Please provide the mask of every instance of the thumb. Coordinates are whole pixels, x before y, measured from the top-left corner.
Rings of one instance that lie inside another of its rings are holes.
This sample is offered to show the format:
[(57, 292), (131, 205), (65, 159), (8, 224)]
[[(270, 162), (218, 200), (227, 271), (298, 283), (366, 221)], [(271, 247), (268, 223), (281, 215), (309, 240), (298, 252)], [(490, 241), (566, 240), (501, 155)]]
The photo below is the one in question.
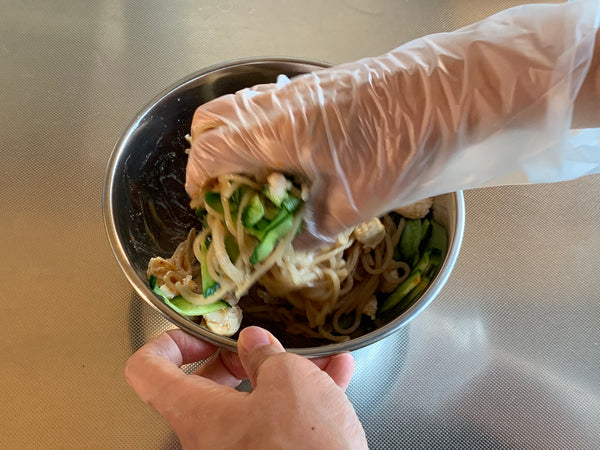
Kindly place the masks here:
[(281, 353), (285, 353), (285, 350), (279, 341), (269, 332), (259, 327), (252, 326), (246, 328), (241, 331), (238, 341), (238, 352), (239, 358), (253, 387), (256, 387), (256, 382), (259, 370), (263, 363), (271, 356)]

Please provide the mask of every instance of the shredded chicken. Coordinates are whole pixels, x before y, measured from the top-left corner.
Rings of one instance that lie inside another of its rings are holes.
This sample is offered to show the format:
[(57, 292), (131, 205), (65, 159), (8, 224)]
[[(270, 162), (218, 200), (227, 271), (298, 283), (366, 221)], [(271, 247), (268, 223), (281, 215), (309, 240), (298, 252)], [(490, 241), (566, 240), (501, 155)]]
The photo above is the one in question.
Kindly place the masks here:
[(377, 300), (375, 296), (373, 294), (369, 300), (365, 307), (363, 311), (363, 314), (368, 316), (369, 317), (373, 320), (377, 319), (376, 318), (377, 308)]
[(231, 336), (237, 332), (241, 324), (242, 318), (242, 309), (238, 306), (232, 306), (231, 308), (223, 309), (203, 315), (203, 322), (209, 330), (217, 334), (225, 336)]
[(286, 179), (284, 175), (274, 172), (267, 177), (267, 181), (271, 194), (275, 199), (279, 199), (283, 198), (292, 187), (291, 182)]
[(356, 240), (363, 244), (364, 251), (370, 251), (379, 245), (385, 237), (386, 232), (385, 227), (377, 217), (360, 225), (354, 229), (354, 236)]
[(429, 212), (433, 204), (433, 198), (429, 197), (418, 201), (412, 204), (399, 208), (394, 211), (408, 219), (420, 219), (425, 217)]

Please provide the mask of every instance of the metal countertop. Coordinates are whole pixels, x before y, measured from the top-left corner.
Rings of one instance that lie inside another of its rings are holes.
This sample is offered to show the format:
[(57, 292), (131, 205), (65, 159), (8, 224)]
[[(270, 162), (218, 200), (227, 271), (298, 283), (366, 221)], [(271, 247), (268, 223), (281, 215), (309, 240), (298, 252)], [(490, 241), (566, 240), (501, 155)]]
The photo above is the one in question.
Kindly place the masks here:
[[(156, 94), (185, 75), (212, 64), (241, 57), (270, 56), (304, 57), (339, 63), (381, 53), (420, 35), (451, 30), (522, 2), (481, 0), (477, 1), (362, 0), (330, 1), (165, 1), (131, 2), (112, 0), (85, 2), (2, 0), (0, 4), (0, 242), (5, 256), (0, 268), (0, 352), (3, 362), (0, 374), (0, 448), (179, 448), (178, 442), (162, 419), (137, 399), (124, 380), (123, 367), (131, 352), (170, 325), (134, 294), (111, 253), (102, 221), (101, 192), (105, 167), (114, 143), (135, 114)], [(575, 181), (550, 185), (482, 189), (466, 192), (466, 227), (462, 251), (446, 288), (422, 315), (394, 336), (354, 353), (358, 367), (348, 393), (363, 423), (372, 448), (424, 447), (571, 448), (600, 448), (600, 176), (591, 176)]]

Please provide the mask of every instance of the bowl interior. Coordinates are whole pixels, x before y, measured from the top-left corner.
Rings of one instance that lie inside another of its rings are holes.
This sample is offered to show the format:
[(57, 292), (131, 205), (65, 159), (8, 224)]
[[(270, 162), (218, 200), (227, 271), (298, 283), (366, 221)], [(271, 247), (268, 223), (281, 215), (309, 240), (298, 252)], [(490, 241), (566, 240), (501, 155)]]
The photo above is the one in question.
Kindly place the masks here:
[[(108, 234), (119, 264), (136, 290), (145, 300), (164, 314), (166, 318), (190, 333), (224, 347), (235, 349), (235, 339), (215, 335), (192, 321), (175, 313), (153, 294), (147, 285), (146, 271), (149, 258), (156, 256), (169, 257), (191, 228), (201, 225), (189, 207), (189, 199), (184, 189), (187, 141), (185, 137), (189, 132), (193, 113), (199, 105), (217, 97), (257, 84), (275, 82), (277, 76), (282, 73), (291, 77), (324, 67), (322, 63), (282, 59), (264, 61), (246, 61), (213, 68), (193, 75), (167, 90), (148, 105), (129, 127), (115, 148), (108, 167), (105, 185), (105, 215)], [(440, 289), (452, 266), (458, 250), (457, 231), (462, 235), (461, 193), (455, 193), (437, 197), (434, 216), (447, 227), (450, 240), (450, 248), (443, 267), (424, 295), (408, 310), (398, 318), (371, 333), (352, 339), (350, 345), (328, 344), (313, 339), (288, 335), (275, 324), (267, 324), (255, 320), (251, 315), (245, 314), (243, 325), (260, 324), (270, 329), (281, 339), (285, 346), (300, 354), (320, 355), (358, 348), (389, 333), (408, 321), (422, 309)]]

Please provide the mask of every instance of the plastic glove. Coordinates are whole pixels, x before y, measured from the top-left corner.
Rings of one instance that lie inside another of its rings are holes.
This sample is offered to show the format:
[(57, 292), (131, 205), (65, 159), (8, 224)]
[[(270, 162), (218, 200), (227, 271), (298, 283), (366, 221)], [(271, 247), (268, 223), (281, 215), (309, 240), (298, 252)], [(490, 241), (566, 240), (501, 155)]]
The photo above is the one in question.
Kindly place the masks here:
[[(186, 375), (178, 366), (207, 358), (216, 352), (216, 347), (190, 336), (180, 330), (172, 330), (163, 334), (140, 349), (128, 360), (125, 371), (127, 381), (142, 399), (158, 411), (171, 425), (185, 448), (231, 449), (236, 448), (290, 448), (367, 449), (365, 434), (351, 404), (343, 392), (349, 383), (354, 368), (352, 355), (345, 353), (312, 361), (297, 355), (286, 353), (280, 343), (269, 333), (257, 327), (249, 327), (241, 332), (238, 342), (239, 360), (235, 353), (222, 352), (201, 366), (194, 374)], [(250, 394), (232, 389), (248, 375), (254, 389)]]
[[(571, 144), (569, 132), (575, 99), (590, 70), (600, 13), (599, 1), (578, 1), (560, 5), (529, 5), (510, 9), (460, 30), (420, 38), (379, 57), (369, 58), (294, 78), (286, 87), (261, 87), (258, 93), (246, 90), (211, 101), (197, 109), (192, 124), (192, 144), (187, 169), (186, 190), (194, 199), (208, 180), (222, 173), (261, 173), (274, 170), (297, 175), (311, 183), (311, 195), (307, 205), (307, 230), (318, 238), (328, 240), (342, 230), (422, 198), (456, 190), (499, 184), (557, 181), (600, 170), (597, 135), (578, 136), (579, 144)], [(600, 105), (600, 87), (590, 89), (598, 101), (591, 105)]]

